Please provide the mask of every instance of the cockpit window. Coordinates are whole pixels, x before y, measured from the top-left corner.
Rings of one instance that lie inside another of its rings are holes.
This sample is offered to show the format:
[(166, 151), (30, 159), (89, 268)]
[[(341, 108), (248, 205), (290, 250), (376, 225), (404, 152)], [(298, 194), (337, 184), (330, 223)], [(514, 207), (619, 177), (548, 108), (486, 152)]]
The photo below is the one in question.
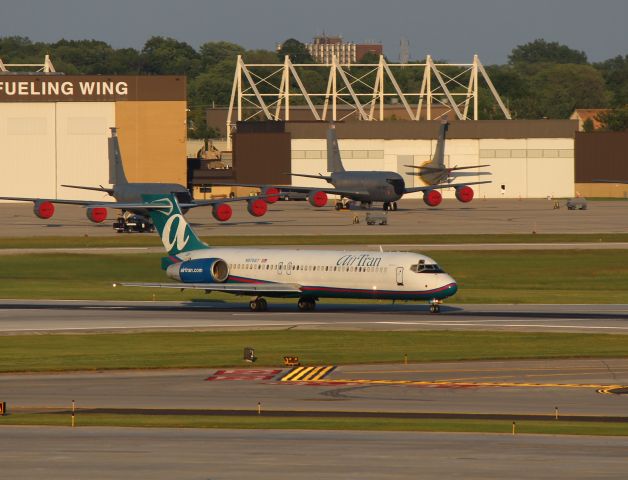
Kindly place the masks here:
[(392, 185), (394, 190), (397, 195), (403, 195), (405, 190), (405, 184), (403, 180), (404, 179), (387, 179), (387, 182)]
[(416, 273), (445, 273), (437, 264), (431, 264), (425, 263), (425, 260), (420, 260), (419, 263), (411, 266), (410, 270)]
[(184, 204), (191, 203), (192, 199), (191, 200), (191, 195), (187, 191), (185, 192), (173, 192), (179, 204)]

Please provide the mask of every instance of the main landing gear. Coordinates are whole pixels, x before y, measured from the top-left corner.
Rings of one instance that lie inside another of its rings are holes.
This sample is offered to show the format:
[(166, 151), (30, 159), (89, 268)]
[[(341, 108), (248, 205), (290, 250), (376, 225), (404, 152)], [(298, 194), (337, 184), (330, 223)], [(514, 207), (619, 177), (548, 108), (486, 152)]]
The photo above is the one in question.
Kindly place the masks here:
[(383, 210), (386, 211), (397, 211), (397, 202), (384, 202), (383, 205)]
[[(256, 297), (258, 298), (251, 299), (249, 305), (250, 310), (254, 312), (260, 312), (267, 311), (268, 305), (266, 300), (261, 297)], [(315, 309), (316, 305), (316, 299), (308, 297), (301, 297), (298, 302), (298, 309), (301, 311), (311, 311)]]
[(430, 302), (430, 312), (434, 314), (440, 313), (440, 301), (436, 299), (432, 299)]
[(259, 298), (252, 299), (249, 304), (250, 310), (254, 312), (266, 311), (268, 306), (267, 302), (264, 298), (258, 297)]
[(311, 311), (315, 309), (316, 305), (315, 299), (311, 298), (303, 297), (299, 299), (298, 304), (298, 309), (301, 311)]

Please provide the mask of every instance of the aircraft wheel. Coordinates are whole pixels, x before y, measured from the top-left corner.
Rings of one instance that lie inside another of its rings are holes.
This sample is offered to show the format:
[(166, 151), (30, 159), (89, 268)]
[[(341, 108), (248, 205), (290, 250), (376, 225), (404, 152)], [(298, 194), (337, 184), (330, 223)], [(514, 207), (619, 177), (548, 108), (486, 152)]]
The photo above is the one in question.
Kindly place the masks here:
[(392, 205), (392, 209), (393, 211), (397, 211), (397, 202), (393, 202)]
[(262, 298), (257, 298), (259, 299), (252, 300), (250, 301), (249, 306), (251, 311), (255, 312), (266, 311), (267, 309), (267, 304), (266, 300)]
[(300, 298), (298, 302), (298, 309), (301, 311), (310, 311), (315, 309), (315, 305), (316, 305), (314, 300), (306, 298)]
[(340, 211), (343, 207), (342, 203), (338, 202), (335, 205), (335, 210), (339, 211), (339, 209)]
[(430, 312), (434, 314), (440, 313), (440, 306), (437, 304), (433, 304), (431, 305), (430, 306)]
[(383, 210), (386, 211), (390, 210), (390, 203), (388, 202), (384, 202), (383, 205)]

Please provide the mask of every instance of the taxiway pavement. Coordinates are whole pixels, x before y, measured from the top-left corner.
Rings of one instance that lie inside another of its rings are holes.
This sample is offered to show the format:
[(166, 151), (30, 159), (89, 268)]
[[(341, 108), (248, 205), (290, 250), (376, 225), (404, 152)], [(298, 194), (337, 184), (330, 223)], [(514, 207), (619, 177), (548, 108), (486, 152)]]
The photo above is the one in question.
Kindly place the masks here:
[(296, 431), (135, 428), (108, 428), (2, 427), (3, 447), (0, 451), (0, 461), (4, 477), (54, 480), (71, 478), (128, 479), (253, 479), (260, 480), (341, 478), (366, 480), (383, 478), (394, 479), (420, 478), (425, 479), (462, 478), (471, 480), (492, 478), (555, 479), (621, 478), (625, 475), (627, 438), (575, 436), (476, 434), (341, 431)]
[(567, 332), (628, 334), (628, 305), (527, 305), (470, 305), (445, 304), (439, 314), (430, 314), (427, 305), (401, 303), (361, 304), (345, 304), (319, 303), (315, 312), (299, 312), (293, 303), (270, 303), (268, 312), (249, 312), (247, 303), (201, 302), (141, 302), (42, 300), (0, 300), (0, 334), (25, 334), (39, 332), (77, 333), (88, 332), (257, 329), (286, 329), (401, 330), (474, 330)]
[(552, 420), (557, 406), (559, 415), (626, 416), (628, 396), (597, 392), (609, 386), (628, 386), (628, 359), (571, 359), (567, 360), (523, 360), (339, 366), (320, 381), (281, 381), (289, 369), (261, 367), (251, 368), (76, 372), (64, 373), (1, 374), (2, 397), (9, 411), (26, 411), (69, 410), (74, 399), (79, 410), (99, 408), (240, 410), (255, 412), (259, 401), (264, 411), (391, 412), (480, 414), (543, 415)]
[[(428, 208), (419, 198), (399, 202), (400, 210), (388, 213), (388, 226), (368, 226), (365, 221), (366, 210), (335, 211), (332, 206), (314, 208), (306, 202), (279, 202), (270, 206), (267, 214), (259, 218), (250, 217), (244, 206), (234, 206), (232, 220), (222, 223), (213, 219), (208, 208), (193, 208), (186, 216), (198, 234), (206, 236), (267, 235), (335, 235), (406, 234), (479, 234), (510, 233), (628, 233), (628, 202), (622, 200), (589, 202), (589, 210), (569, 211), (564, 206), (557, 210), (553, 209), (553, 201), (538, 199), (517, 200), (513, 199), (477, 199), (467, 205), (448, 198), (437, 208)], [(85, 216), (85, 208), (57, 204), (55, 216), (48, 220), (41, 220), (34, 216), (31, 202), (19, 203), (0, 203), (0, 220), (11, 227), (0, 230), (0, 237), (65, 236), (117, 236), (112, 227), (112, 219), (117, 214), (113, 211), (109, 211), (110, 219), (101, 224), (91, 223)], [(352, 223), (357, 215), (360, 224)]]

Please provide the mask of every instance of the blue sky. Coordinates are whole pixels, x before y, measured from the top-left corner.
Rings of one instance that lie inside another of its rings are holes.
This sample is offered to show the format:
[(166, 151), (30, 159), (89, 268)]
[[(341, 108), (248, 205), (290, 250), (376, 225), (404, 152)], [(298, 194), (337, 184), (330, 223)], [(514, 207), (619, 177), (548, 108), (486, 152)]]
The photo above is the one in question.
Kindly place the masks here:
[(436, 58), (456, 62), (468, 62), (474, 53), (478, 53), (484, 64), (506, 63), (508, 53), (517, 45), (541, 38), (566, 44), (572, 48), (585, 51), (592, 62), (628, 53), (628, 0), (452, 0), (427, 2), (406, 0), (308, 0), (221, 0), (98, 0), (0, 0), (0, 36), (15, 35), (27, 36), (34, 40), (51, 42), (62, 38), (103, 40), (116, 47), (141, 47), (151, 35), (171, 36), (197, 47), (207, 41), (227, 40), (249, 48), (274, 49), (275, 43), (293, 37), (305, 42), (320, 33), (341, 34), (346, 40), (358, 42), (370, 40), (382, 41), (386, 56), (392, 60), (398, 60), (400, 39), (404, 37), (409, 41), (411, 59), (422, 58), (428, 53)]

